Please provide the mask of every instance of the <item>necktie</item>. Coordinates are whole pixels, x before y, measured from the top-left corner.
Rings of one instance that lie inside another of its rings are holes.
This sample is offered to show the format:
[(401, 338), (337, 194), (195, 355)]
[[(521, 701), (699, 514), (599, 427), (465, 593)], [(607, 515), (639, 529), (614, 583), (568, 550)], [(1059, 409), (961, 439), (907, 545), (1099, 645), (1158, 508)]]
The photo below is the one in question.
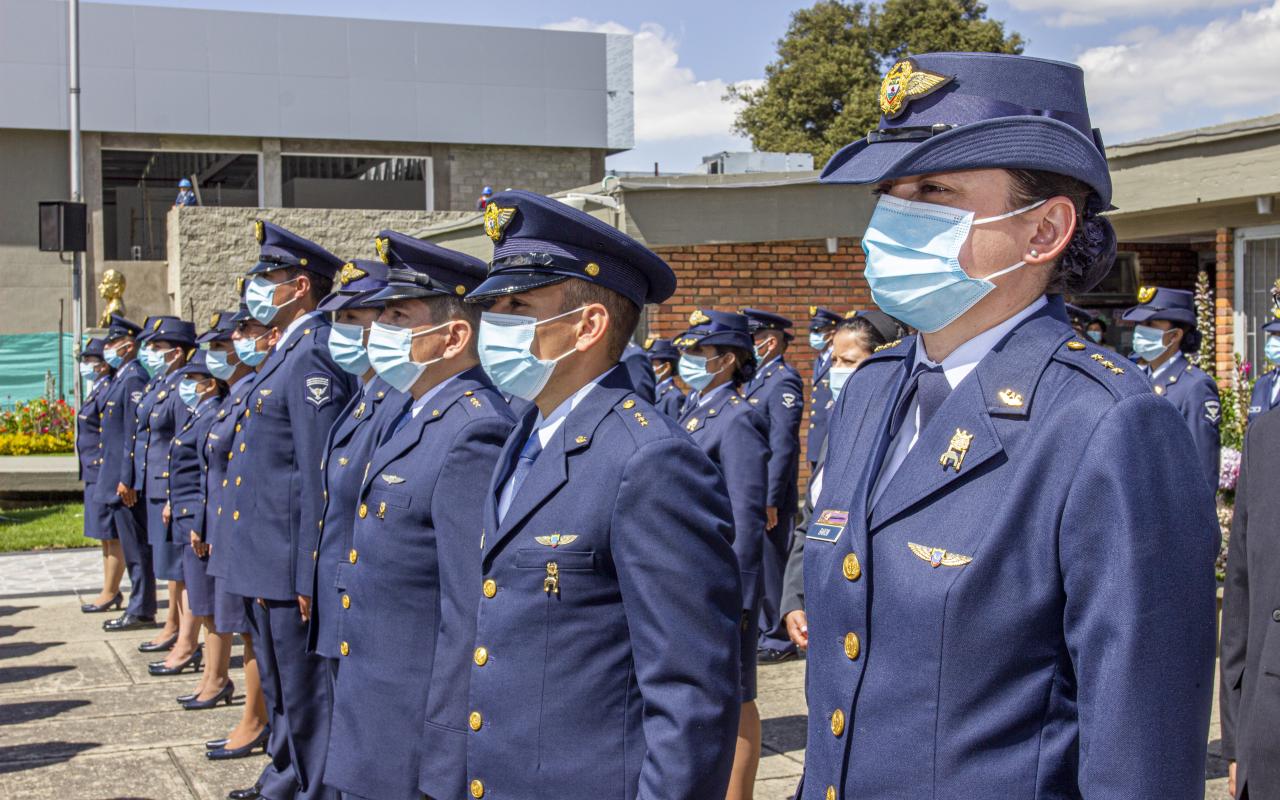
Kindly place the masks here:
[(504, 516), (517, 495), (523, 483), (528, 476), (538, 456), (542, 450), (542, 444), (536, 428), (528, 438), (520, 453), (510, 480), (510, 491), (506, 495), (506, 501), (499, 510), (499, 523)]
[(893, 425), (890, 432), (891, 437), (896, 437), (904, 422), (913, 398), (917, 400), (919, 406), (920, 418), (918, 433), (923, 432), (931, 419), (950, 393), (951, 387), (941, 366), (927, 367), (923, 364), (917, 364), (906, 389), (900, 399), (893, 420)]

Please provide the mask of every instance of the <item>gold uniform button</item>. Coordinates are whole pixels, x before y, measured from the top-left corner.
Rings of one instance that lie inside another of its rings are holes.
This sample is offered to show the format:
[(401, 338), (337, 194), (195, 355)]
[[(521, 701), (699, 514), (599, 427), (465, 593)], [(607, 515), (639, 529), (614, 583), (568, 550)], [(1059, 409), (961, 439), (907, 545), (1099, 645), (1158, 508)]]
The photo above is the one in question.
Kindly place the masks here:
[(366, 518), (368, 513), (368, 508), (365, 503), (361, 503), (359, 507), (358, 514), (361, 519)]
[(349, 645), (346, 641), (342, 641), (340, 645), (340, 652), (344, 657), (349, 655), (350, 649)]
[(860, 562), (855, 554), (850, 553), (845, 556), (842, 565), (843, 576), (850, 581), (855, 581), (859, 579), (861, 574)]
[(478, 731), (482, 728), (483, 720), (481, 713), (477, 711), (472, 711), (469, 716), (469, 727), (474, 731)]
[(237, 476), (235, 482), (235, 486), (240, 486), (242, 481), (242, 477), (241, 476)]
[(343, 594), (341, 602), (344, 609), (350, 609), (351, 601), (349, 595)]
[(845, 716), (842, 710), (836, 709), (831, 715), (830, 721), (832, 734), (837, 737), (841, 736), (844, 730), (845, 724)]
[(857, 660), (860, 654), (861, 647), (859, 636), (855, 633), (851, 632), (846, 634), (844, 641), (844, 651), (847, 657), (851, 660)]
[(246, 449), (246, 443), (241, 442), (239, 449), (239, 452), (243, 453)]
[(237, 423), (235, 427), (235, 432), (240, 432), (241, 430), (241, 424)]
[(349, 552), (349, 563), (353, 564), (357, 563), (358, 555), (357, 550), (353, 548)]
[(487, 663), (489, 655), (487, 650), (484, 646), (475, 648), (474, 655), (474, 663), (478, 666), (483, 666)]
[(477, 800), (483, 798), (485, 790), (482, 782), (477, 779), (473, 779), (470, 783), (469, 788), (471, 796)]
[(228, 486), (228, 480), (224, 478), (221, 485), (224, 488)]
[(836, 790), (834, 786), (829, 785), (826, 790), (825, 795), (826, 800), (836, 800), (837, 796)]
[(483, 587), (483, 593), (486, 598), (491, 598), (495, 597), (497, 590), (496, 582), (492, 579), (484, 580)]
[(239, 514), (238, 510), (233, 511), (233, 519), (234, 521), (238, 521), (240, 515)]

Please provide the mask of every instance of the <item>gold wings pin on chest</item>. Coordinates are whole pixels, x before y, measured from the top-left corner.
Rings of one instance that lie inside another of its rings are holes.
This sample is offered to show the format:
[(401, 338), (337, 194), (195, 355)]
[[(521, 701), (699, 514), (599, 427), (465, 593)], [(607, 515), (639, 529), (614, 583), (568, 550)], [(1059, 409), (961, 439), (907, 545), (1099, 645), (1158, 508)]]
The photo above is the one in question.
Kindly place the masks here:
[(566, 545), (571, 544), (580, 537), (574, 534), (566, 534), (554, 533), (549, 535), (535, 537), (535, 541), (540, 544), (554, 549), (561, 545)]
[(972, 557), (950, 552), (942, 548), (926, 546), (909, 541), (907, 544), (912, 553), (922, 560), (927, 562), (935, 569), (941, 566), (954, 567), (962, 567), (972, 562)]

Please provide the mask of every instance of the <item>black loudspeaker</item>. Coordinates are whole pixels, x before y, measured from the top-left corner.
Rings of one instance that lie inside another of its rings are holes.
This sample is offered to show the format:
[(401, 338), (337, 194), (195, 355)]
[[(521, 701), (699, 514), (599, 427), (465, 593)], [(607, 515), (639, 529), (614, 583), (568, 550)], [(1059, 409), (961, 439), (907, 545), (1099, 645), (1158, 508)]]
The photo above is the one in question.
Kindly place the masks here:
[(50, 252), (83, 252), (87, 250), (86, 204), (67, 201), (41, 201), (39, 205), (39, 250)]

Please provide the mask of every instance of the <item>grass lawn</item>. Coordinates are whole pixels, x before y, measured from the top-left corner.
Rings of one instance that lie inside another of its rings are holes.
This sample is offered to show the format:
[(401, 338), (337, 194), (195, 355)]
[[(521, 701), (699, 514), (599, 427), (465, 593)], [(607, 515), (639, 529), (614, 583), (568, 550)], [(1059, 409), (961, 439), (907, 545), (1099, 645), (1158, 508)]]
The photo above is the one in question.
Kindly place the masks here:
[(95, 542), (84, 537), (82, 519), (83, 507), (81, 503), (66, 503), (34, 508), (0, 510), (0, 552), (7, 552), (58, 549), (92, 546)]

